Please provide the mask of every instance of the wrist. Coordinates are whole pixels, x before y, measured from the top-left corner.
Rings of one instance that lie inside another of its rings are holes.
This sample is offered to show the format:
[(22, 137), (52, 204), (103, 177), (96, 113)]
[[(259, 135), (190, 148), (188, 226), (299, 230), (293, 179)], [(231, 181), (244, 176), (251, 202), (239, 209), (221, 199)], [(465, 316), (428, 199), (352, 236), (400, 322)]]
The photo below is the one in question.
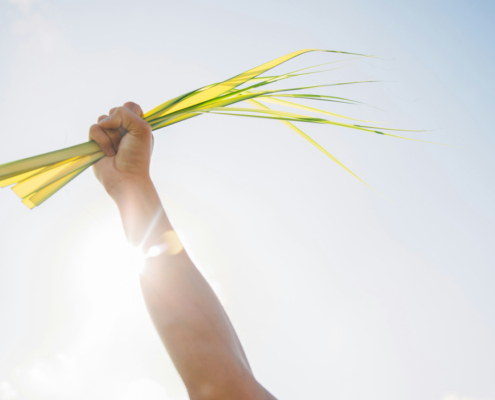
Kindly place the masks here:
[(113, 186), (109, 194), (115, 202), (119, 210), (128, 241), (133, 245), (141, 247), (144, 252), (156, 242), (163, 233), (171, 229), (171, 226), (163, 208), (157, 192), (150, 178), (145, 176), (143, 177), (134, 177), (124, 180)]
[(134, 176), (122, 179), (122, 180), (111, 187), (111, 188), (106, 191), (119, 207), (121, 203), (126, 203), (133, 198), (137, 196), (142, 193), (157, 192), (150, 177), (148, 176)]

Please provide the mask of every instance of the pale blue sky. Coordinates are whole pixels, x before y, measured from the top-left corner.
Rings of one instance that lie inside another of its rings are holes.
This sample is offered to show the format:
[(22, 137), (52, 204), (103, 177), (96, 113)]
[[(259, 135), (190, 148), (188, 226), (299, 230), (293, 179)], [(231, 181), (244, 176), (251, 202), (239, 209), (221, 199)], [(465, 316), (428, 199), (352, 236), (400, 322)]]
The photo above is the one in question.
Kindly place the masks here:
[[(320, 90), (371, 103), (384, 111), (368, 108), (325, 107), (360, 118), (384, 120), (395, 126), (433, 131), (408, 136), (455, 145), (459, 148), (432, 145), (319, 126), (299, 126), (392, 202), (369, 190), (280, 123), (205, 115), (157, 132), (152, 174), (168, 211), (189, 252), (219, 294), (238, 331), (258, 379), (280, 399), (495, 400), (495, 372), (495, 202), (493, 109), (494, 105), (494, 3), (470, 1), (213, 1), (106, 1), (0, 0), (0, 163), (86, 141), (88, 127), (109, 108), (132, 99), (148, 109), (176, 95), (228, 77), (291, 51), (311, 47), (372, 54), (382, 57), (299, 82), (323, 83), (346, 80), (379, 79), (381, 84)], [(141, 301), (133, 264), (139, 263), (126, 245), (114, 207), (89, 170), (43, 206), (30, 213), (7, 188), (0, 192), (0, 399), (185, 399), (185, 390), (152, 329)], [(312, 53), (294, 60), (283, 71), (338, 59), (331, 55)]]

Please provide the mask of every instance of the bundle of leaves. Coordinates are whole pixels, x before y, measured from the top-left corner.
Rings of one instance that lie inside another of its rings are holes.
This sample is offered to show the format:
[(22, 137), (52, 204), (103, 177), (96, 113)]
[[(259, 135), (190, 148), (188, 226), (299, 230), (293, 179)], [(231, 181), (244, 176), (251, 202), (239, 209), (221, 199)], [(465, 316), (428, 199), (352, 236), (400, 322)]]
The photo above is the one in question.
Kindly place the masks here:
[[(383, 131), (407, 131), (403, 129), (381, 128), (365, 124), (371, 122), (356, 119), (294, 102), (300, 100), (311, 100), (351, 104), (363, 104), (357, 101), (340, 97), (300, 92), (325, 87), (365, 83), (372, 81), (346, 82), (281, 89), (267, 90), (264, 86), (287, 79), (330, 70), (307, 71), (330, 63), (320, 64), (280, 75), (260, 76), (269, 70), (295, 57), (308, 52), (319, 51), (344, 54), (354, 57), (350, 59), (332, 62), (351, 61), (369, 56), (359, 54), (327, 50), (307, 49), (297, 51), (271, 61), (221, 82), (202, 87), (169, 100), (146, 113), (142, 118), (156, 130), (206, 113), (279, 120), (321, 151), (341, 167), (365, 184), (362, 180), (292, 122), (302, 122), (332, 125), (411, 140), (417, 140), (391, 134)], [(105, 155), (97, 143), (92, 141), (56, 151), (0, 165), (0, 187), (15, 185), (11, 188), (21, 198), (23, 203), (31, 209), (41, 204)], [(321, 114), (348, 121), (347, 123), (332, 119), (311, 117), (305, 114), (275, 110), (268, 107), (266, 103), (292, 108), (308, 112)], [(240, 102), (247, 103), (253, 107), (231, 107)]]

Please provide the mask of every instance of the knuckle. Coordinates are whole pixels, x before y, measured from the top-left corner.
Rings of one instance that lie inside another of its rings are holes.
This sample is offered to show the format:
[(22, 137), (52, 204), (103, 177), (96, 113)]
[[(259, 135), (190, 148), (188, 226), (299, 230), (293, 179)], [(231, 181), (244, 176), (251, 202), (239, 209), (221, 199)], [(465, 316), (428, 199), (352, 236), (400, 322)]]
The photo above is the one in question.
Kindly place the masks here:
[(137, 107), (139, 106), (135, 103), (131, 101), (124, 103), (124, 105), (123, 106), (127, 108), (132, 110), (136, 108)]
[(112, 108), (112, 109), (110, 113), (111, 116), (114, 117), (121, 115), (122, 111), (121, 110), (122, 107), (116, 107)]
[(122, 106), (120, 106), (116, 108), (114, 114), (118, 116), (121, 120), (127, 119), (127, 118), (129, 111), (128, 109)]
[(101, 129), (99, 125), (98, 124), (94, 124), (90, 126), (89, 133), (89, 138), (96, 141), (98, 136), (98, 133)]
[(89, 130), (90, 132), (90, 134), (95, 132), (99, 130), (100, 130), (100, 126), (98, 124), (95, 124), (91, 125)]
[(126, 102), (124, 105), (124, 107), (128, 109), (134, 113), (135, 114), (141, 117), (143, 114), (141, 107), (137, 104), (133, 102)]

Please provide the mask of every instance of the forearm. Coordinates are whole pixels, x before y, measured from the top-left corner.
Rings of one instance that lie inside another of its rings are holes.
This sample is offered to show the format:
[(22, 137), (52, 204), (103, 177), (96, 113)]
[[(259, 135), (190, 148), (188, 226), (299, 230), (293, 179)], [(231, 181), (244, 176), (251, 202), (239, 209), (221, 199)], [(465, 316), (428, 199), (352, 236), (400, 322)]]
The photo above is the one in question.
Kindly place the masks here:
[(146, 304), (155, 326), (192, 398), (209, 399), (223, 399), (224, 394), (238, 395), (240, 389), (255, 382), (240, 343), (228, 318), (211, 288), (184, 252), (176, 256), (161, 255), (147, 260), (145, 273), (141, 274), (141, 285)]
[(127, 239), (132, 245), (140, 247), (144, 253), (154, 244), (160, 240), (160, 235), (172, 229), (171, 225), (166, 215), (153, 183), (149, 177), (143, 177), (139, 179), (136, 178), (131, 181), (124, 181), (118, 185), (109, 193), (117, 205), (120, 213), (123, 226)]
[[(148, 309), (155, 326), (192, 398), (196, 393), (198, 398), (209, 398), (207, 391), (216, 396), (219, 390), (235, 390), (235, 396), (243, 396), (240, 392), (244, 388), (251, 390), (256, 385), (242, 347), (228, 318), (216, 296), (206, 281), (193, 264), (185, 250), (175, 254), (165, 251), (158, 255), (147, 258), (145, 270), (141, 275), (141, 286)], [(142, 246), (145, 251), (153, 245), (160, 245), (163, 240), (163, 233), (172, 229), (152, 182), (145, 180), (123, 185), (111, 194), (119, 208), (126, 234), (131, 243)], [(246, 398), (252, 398), (246, 392)]]

